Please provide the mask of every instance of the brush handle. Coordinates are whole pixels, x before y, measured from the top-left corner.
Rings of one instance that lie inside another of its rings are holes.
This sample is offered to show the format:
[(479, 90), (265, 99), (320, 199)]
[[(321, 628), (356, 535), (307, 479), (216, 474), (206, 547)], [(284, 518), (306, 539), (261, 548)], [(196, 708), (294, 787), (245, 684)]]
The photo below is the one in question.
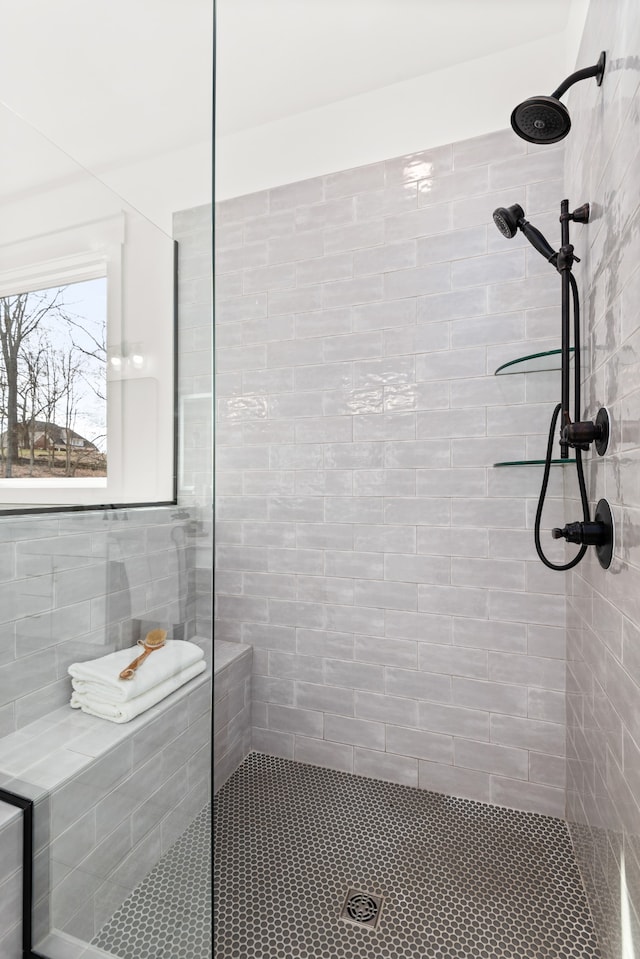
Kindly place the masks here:
[(129, 666), (120, 672), (119, 678), (125, 680), (132, 679), (138, 666), (155, 650), (153, 648), (147, 647), (144, 652), (130, 663)]

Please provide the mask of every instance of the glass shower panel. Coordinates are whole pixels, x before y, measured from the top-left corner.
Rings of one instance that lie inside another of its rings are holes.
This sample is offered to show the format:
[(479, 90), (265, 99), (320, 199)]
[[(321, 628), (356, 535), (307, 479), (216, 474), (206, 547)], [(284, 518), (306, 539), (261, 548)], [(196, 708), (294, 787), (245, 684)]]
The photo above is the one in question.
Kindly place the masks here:
[[(2, 318), (0, 377), (0, 849), (15, 848), (15, 856), (0, 857), (1, 954), (14, 959), (89, 959), (96, 956), (135, 959), (145, 956), (209, 958), (210, 948), (211, 543), (212, 539), (211, 392), (211, 206), (176, 216), (179, 242), (7, 107), (0, 106), (0, 314)], [(144, 686), (129, 697), (112, 669), (96, 705), (79, 696), (72, 710), (69, 666), (113, 655), (129, 662), (141, 651), (136, 645), (155, 629), (166, 633), (164, 646), (138, 667)], [(33, 802), (33, 856), (14, 838)], [(175, 653), (174, 672), (160, 664)]]
[(35, 507), (165, 502), (174, 500), (174, 246), (171, 238), (4, 106), (0, 106), (0, 133), (4, 147), (0, 155), (0, 308), (2, 315), (0, 374), (0, 511)]

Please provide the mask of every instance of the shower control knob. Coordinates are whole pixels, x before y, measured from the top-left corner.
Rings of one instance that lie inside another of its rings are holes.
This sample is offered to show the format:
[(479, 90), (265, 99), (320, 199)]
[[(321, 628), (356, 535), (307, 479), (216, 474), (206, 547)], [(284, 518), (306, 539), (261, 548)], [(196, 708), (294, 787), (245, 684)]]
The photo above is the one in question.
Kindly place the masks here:
[(583, 421), (569, 424), (563, 428), (563, 439), (567, 442), (569, 446), (583, 450), (588, 450), (590, 445), (595, 439), (600, 438), (601, 432), (592, 421)]
[(552, 538), (557, 539), (564, 538), (567, 542), (576, 543), (581, 543), (581, 532), (580, 528), (582, 524), (578, 522), (571, 523), (562, 528), (552, 528)]
[(554, 528), (552, 531), (552, 538), (557, 539), (563, 538), (569, 543), (601, 546), (608, 542), (610, 538), (610, 531), (603, 522), (575, 522), (567, 524), (564, 528)]
[(566, 425), (562, 431), (562, 440), (570, 446), (582, 450), (588, 450), (591, 443), (595, 443), (596, 452), (600, 455), (604, 455), (608, 445), (610, 430), (610, 422), (608, 412), (604, 407), (599, 410), (595, 422), (589, 421), (574, 422)]

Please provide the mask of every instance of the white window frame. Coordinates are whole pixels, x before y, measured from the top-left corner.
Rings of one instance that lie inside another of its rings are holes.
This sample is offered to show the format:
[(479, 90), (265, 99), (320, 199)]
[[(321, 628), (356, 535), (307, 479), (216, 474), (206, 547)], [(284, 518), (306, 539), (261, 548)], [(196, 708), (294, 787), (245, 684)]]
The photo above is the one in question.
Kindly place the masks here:
[[(126, 418), (140, 413), (138, 409), (126, 411), (128, 393), (144, 390), (152, 396), (158, 377), (145, 376), (127, 361), (126, 333), (123, 317), (123, 252), (126, 229), (125, 212), (23, 241), (0, 249), (0, 297), (58, 287), (92, 279), (107, 278), (107, 363), (106, 370), (107, 392), (107, 477), (0, 478), (0, 511), (29, 511), (40, 508), (91, 507), (157, 502), (157, 497), (140, 497), (138, 489), (129, 497), (125, 465), (131, 470), (133, 437)], [(118, 369), (108, 360), (115, 356), (124, 357), (124, 362)], [(175, 491), (175, 476), (171, 486)]]

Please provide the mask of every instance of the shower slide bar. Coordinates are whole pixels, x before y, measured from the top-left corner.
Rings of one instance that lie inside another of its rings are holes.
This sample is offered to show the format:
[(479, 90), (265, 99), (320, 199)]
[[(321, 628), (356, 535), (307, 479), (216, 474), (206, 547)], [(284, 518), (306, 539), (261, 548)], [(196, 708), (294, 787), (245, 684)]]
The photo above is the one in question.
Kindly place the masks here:
[[(493, 213), (493, 221), (505, 239), (513, 239), (519, 230), (532, 245), (561, 276), (561, 398), (551, 418), (542, 484), (534, 524), (534, 540), (537, 554), (544, 565), (553, 570), (566, 571), (576, 566), (584, 557), (589, 546), (595, 546), (600, 565), (606, 569), (612, 562), (614, 535), (613, 518), (607, 500), (600, 500), (596, 508), (595, 519), (591, 519), (581, 454), (594, 443), (597, 455), (605, 455), (610, 433), (608, 413), (604, 407), (599, 410), (595, 422), (581, 419), (581, 371), (580, 308), (578, 288), (572, 269), (574, 262), (580, 262), (570, 241), (569, 222), (584, 224), (589, 223), (590, 207), (586, 202), (571, 212), (568, 199), (562, 199), (560, 206), (561, 245), (556, 252), (541, 232), (527, 220), (520, 204), (497, 208)], [(578, 545), (580, 549), (570, 561), (560, 564), (554, 563), (545, 555), (540, 538), (543, 510), (546, 497), (553, 454), (553, 446), (558, 418), (559, 424), (560, 461), (568, 461), (570, 448), (575, 449), (575, 461), (583, 519), (552, 530), (552, 537)], [(570, 361), (572, 352), (574, 357), (573, 418), (571, 414), (571, 390)], [(570, 340), (573, 325), (573, 346)]]

